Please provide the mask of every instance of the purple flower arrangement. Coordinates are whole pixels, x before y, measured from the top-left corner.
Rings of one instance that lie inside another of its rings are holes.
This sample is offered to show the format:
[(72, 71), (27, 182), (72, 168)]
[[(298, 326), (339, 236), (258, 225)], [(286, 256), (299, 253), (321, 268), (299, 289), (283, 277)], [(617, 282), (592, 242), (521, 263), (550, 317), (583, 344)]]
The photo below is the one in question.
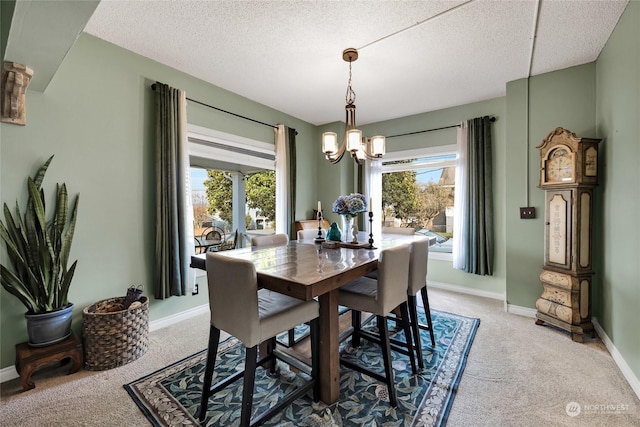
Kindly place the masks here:
[(353, 194), (338, 197), (338, 199), (333, 203), (332, 208), (332, 212), (342, 215), (346, 215), (354, 218), (358, 214), (367, 211), (365, 196), (359, 193), (351, 193)]

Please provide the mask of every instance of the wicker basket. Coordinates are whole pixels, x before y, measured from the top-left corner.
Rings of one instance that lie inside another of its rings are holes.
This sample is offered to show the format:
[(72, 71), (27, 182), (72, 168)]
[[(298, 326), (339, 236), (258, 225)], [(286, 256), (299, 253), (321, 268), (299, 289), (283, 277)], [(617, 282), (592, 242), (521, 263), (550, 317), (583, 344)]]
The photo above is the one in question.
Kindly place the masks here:
[(82, 330), (85, 354), (85, 367), (89, 370), (105, 370), (124, 365), (137, 359), (148, 350), (148, 298), (143, 296), (139, 300), (140, 304), (134, 303), (129, 309), (124, 309), (125, 296), (103, 300), (84, 308), (83, 313), (83, 326)]

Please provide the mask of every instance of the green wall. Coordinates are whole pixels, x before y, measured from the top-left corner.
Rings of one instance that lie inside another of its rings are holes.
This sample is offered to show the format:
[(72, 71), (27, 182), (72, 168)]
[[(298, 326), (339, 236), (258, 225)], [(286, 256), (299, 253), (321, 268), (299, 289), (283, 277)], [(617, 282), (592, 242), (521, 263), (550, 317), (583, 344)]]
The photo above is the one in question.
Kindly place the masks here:
[[(187, 91), (187, 96), (271, 124), (283, 123), (297, 129), (298, 177), (299, 200), (296, 208), (301, 216), (315, 206), (315, 181), (306, 177), (316, 175), (316, 130), (314, 126), (201, 81), (83, 33), (70, 51), (45, 92), (27, 91), (27, 126), (19, 126), (2, 123), (0, 155), (1, 201), (13, 207), (17, 199), (23, 208), (26, 202), (25, 181), (49, 155), (56, 154), (44, 182), (46, 189), (54, 188), (56, 182), (66, 182), (70, 194), (80, 193), (78, 220), (71, 255), (72, 260), (78, 259), (78, 265), (70, 292), (70, 300), (75, 303), (73, 328), (79, 333), (83, 308), (99, 300), (125, 294), (127, 286), (142, 283), (147, 294), (152, 294), (154, 239), (154, 149), (154, 100), (150, 85), (156, 80)], [(187, 108), (190, 123), (272, 143), (273, 129), (190, 103)], [(1, 368), (14, 364), (14, 344), (27, 340), (23, 306), (3, 289), (0, 293)], [(206, 289), (202, 286), (198, 296), (175, 297), (165, 300), (150, 300), (150, 320), (158, 319), (207, 303)], [(6, 248), (2, 245), (2, 261), (6, 263)]]
[[(596, 137), (595, 126), (595, 64), (591, 63), (512, 82), (507, 83), (506, 170), (506, 230), (507, 304), (535, 309), (535, 300), (540, 296), (542, 288), (538, 278), (543, 264), (544, 191), (538, 188), (540, 164), (540, 156), (537, 147), (548, 134), (557, 127), (562, 127), (584, 137)], [(519, 207), (532, 206), (536, 208), (536, 219), (519, 219)]]
[[(537, 188), (539, 173), (539, 153), (536, 147), (550, 131), (559, 126), (570, 130), (580, 136), (600, 138), (599, 185), (595, 192), (593, 241), (594, 275), (592, 299), (594, 317), (615, 346), (635, 377), (640, 379), (640, 334), (637, 329), (637, 309), (640, 305), (640, 243), (636, 214), (640, 209), (640, 177), (638, 171), (640, 124), (640, 2), (630, 2), (596, 63), (587, 64), (508, 83), (506, 101), (507, 114), (506, 185), (506, 226), (507, 302), (512, 305), (533, 308), (541, 290), (538, 278), (543, 260), (543, 239), (544, 191)], [(516, 208), (527, 205), (537, 207), (537, 219), (520, 221)]]
[(599, 286), (595, 291), (596, 314), (599, 322), (637, 378), (640, 378), (640, 333), (638, 329), (638, 309), (640, 303), (640, 228), (637, 214), (640, 209), (640, 2), (631, 1), (598, 59), (596, 67), (596, 116), (597, 136), (604, 139), (600, 145), (599, 186), (596, 197), (601, 201), (595, 233), (598, 238), (595, 251), (599, 254), (598, 263), (595, 267)]

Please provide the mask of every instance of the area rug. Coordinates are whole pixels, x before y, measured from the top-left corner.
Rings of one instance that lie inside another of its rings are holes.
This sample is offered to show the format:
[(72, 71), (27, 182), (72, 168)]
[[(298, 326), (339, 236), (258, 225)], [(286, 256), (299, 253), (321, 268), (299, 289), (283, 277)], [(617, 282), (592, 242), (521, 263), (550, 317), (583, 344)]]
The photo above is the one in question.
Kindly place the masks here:
[[(421, 331), (425, 369), (417, 375), (412, 374), (408, 356), (392, 351), (393, 366), (399, 406), (393, 408), (389, 406), (386, 386), (372, 378), (341, 366), (341, 381), (339, 401), (331, 406), (321, 402), (315, 403), (307, 396), (300, 398), (264, 425), (277, 426), (445, 426), (474, 337), (479, 325), (479, 320), (439, 311), (432, 310), (436, 347), (432, 348), (428, 331)], [(124, 386), (153, 426), (201, 425), (197, 422), (207, 351), (204, 350)], [(304, 373), (290, 371), (285, 363), (278, 362), (278, 373), (272, 376), (260, 368), (256, 375), (253, 409), (254, 416), (272, 406), (282, 394), (307, 377)], [(210, 397), (205, 426), (221, 426), (238, 425), (240, 413), (242, 380)], [(234, 339), (229, 339), (220, 345), (214, 382), (244, 367), (244, 347)], [(383, 373), (381, 352), (378, 347), (363, 340), (361, 347), (354, 348), (347, 339), (341, 346), (341, 355), (356, 358), (370, 367), (378, 365)], [(398, 331), (395, 337), (403, 340), (403, 331)]]

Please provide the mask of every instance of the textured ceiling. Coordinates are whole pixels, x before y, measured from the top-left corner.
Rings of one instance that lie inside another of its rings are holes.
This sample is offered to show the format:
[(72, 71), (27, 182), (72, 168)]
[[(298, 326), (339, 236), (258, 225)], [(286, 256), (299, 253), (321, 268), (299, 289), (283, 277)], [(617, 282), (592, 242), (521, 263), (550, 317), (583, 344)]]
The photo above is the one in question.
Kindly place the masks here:
[(523, 1), (241, 1), (120, 1), (102, 0), (84, 30), (88, 33), (228, 90), (317, 125), (344, 120), (344, 101), (348, 75), (348, 64), (342, 60), (342, 51), (349, 47), (358, 48), (361, 57), (353, 64), (353, 87), (357, 96), (358, 124), (365, 124), (503, 96), (508, 81), (595, 61), (629, 0), (583, 1), (557, 0)]

